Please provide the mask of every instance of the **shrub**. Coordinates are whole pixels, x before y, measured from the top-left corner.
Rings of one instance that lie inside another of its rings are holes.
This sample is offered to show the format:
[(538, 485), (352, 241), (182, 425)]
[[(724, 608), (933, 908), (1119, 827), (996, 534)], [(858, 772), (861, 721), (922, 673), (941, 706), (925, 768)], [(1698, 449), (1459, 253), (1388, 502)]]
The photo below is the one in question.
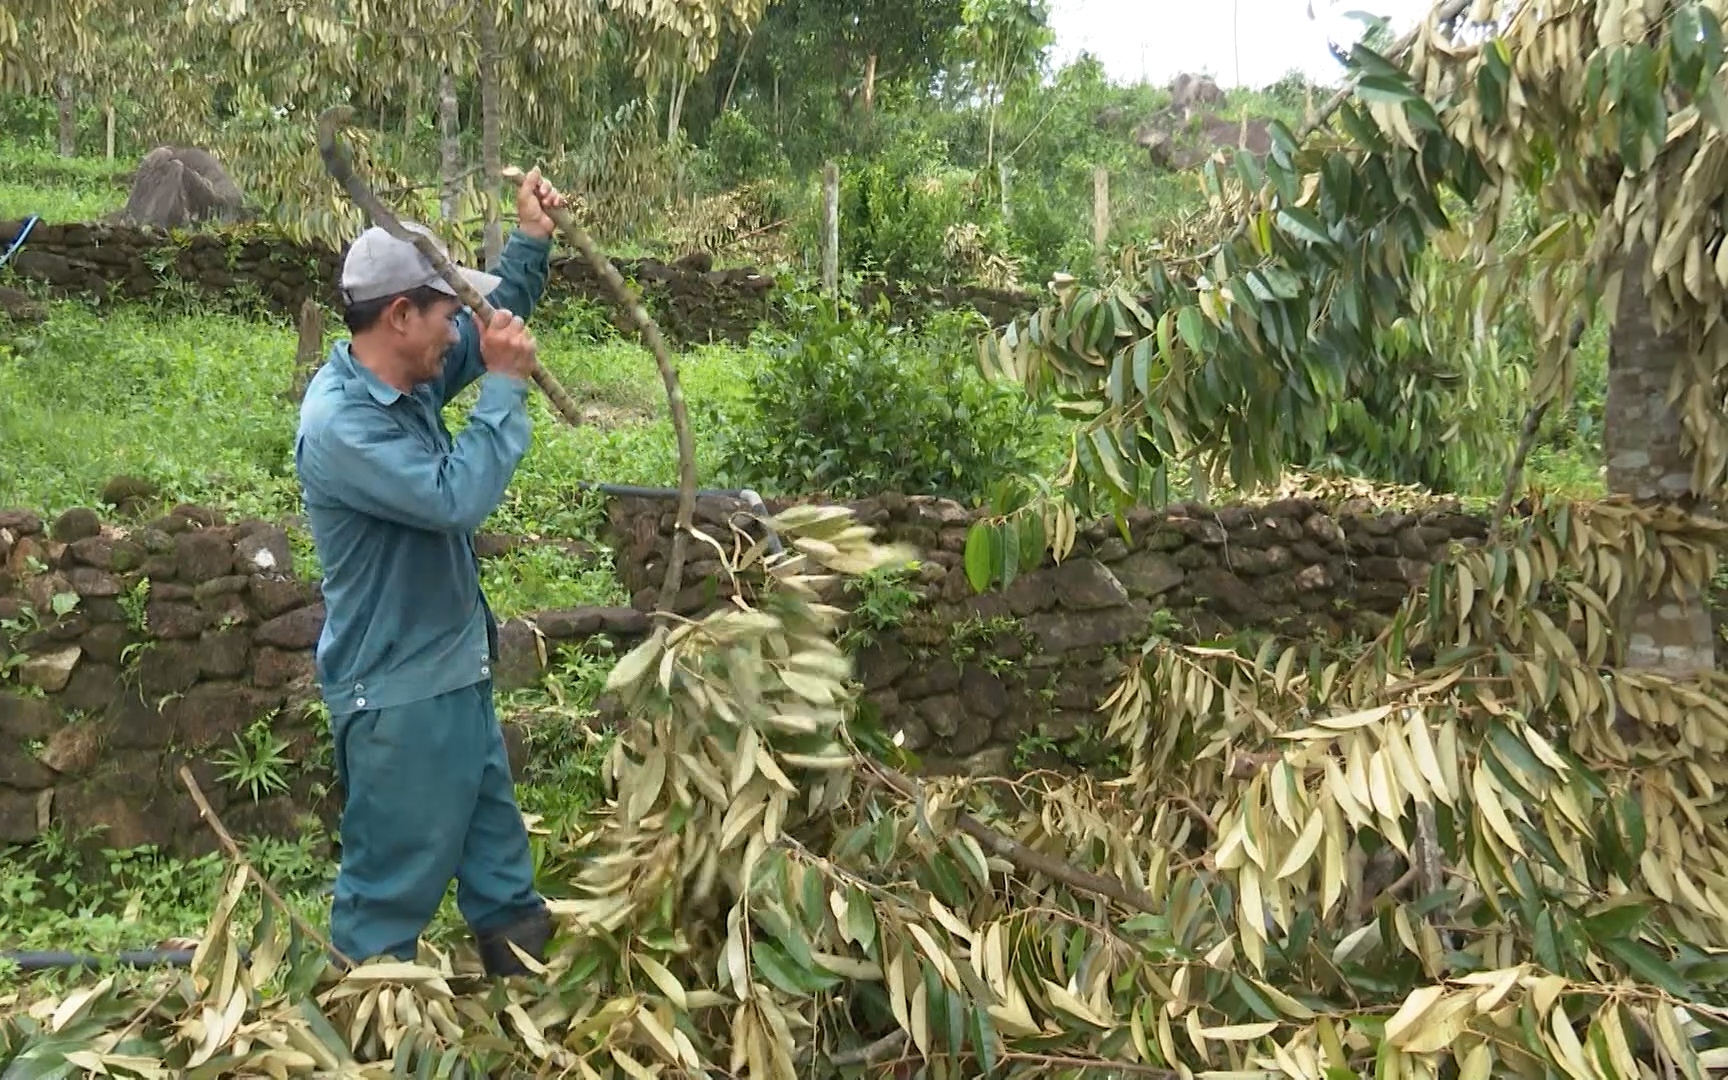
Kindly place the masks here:
[(1046, 419), (1017, 388), (986, 381), (973, 364), (968, 331), (976, 332), (975, 315), (944, 313), (920, 333), (888, 325), (885, 300), (871, 317), (824, 299), (792, 296), (785, 339), (772, 348), (770, 361), (751, 378), (741, 402), (717, 416), (723, 471), (730, 483), (774, 495), (819, 494), (845, 499), (895, 491), (976, 501), (999, 476), (1032, 468), (1044, 443)]

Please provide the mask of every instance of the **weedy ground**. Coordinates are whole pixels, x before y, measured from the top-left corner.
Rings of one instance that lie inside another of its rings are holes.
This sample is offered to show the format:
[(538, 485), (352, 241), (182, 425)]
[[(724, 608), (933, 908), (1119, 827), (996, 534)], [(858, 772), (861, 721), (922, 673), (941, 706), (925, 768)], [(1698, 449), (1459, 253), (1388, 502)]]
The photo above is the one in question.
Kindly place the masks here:
[[(25, 506), (49, 515), (94, 501), (108, 479), (124, 472), (160, 483), (164, 504), (187, 501), (222, 507), (232, 515), (290, 519), (299, 507), (291, 454), (297, 407), (289, 399), (296, 331), (290, 323), (239, 296), (223, 310), (168, 286), (155, 302), (96, 311), (77, 301), (50, 301), (45, 324), (0, 326), (0, 506)], [(674, 441), (652, 357), (637, 344), (619, 337), (596, 306), (569, 301), (547, 303), (532, 321), (543, 361), (588, 411), (591, 423), (571, 429), (533, 395), (534, 442), (488, 531), (598, 543), (602, 506), (579, 489), (581, 481), (671, 486), (677, 477)], [(185, 862), (148, 850), (95, 854), (57, 833), (27, 848), (0, 849), (0, 949), (66, 949), (104, 954), (202, 931), (224, 868), (218, 855)], [(520, 787), (524, 810), (554, 821), (583, 813), (596, 797), (604, 741), (584, 724), (612, 659), (602, 654), (572, 659), (541, 688), (508, 696), (500, 710), (525, 721), (535, 764)], [(92, 220), (124, 204), (124, 163), (62, 159), (24, 149), (0, 154), (0, 221), (39, 213), (49, 220)], [(553, 606), (625, 602), (607, 556), (585, 561), (552, 545), (535, 545), (487, 562), (486, 592), (503, 617)], [(686, 350), (679, 371), (696, 425), (698, 468), (705, 481), (713, 477), (719, 449), (709, 410), (740, 400), (747, 377), (768, 361), (761, 348), (718, 345)], [(310, 832), (294, 841), (248, 840), (248, 853), (310, 920), (323, 924), (333, 872), (324, 835)], [(1584, 497), (1601, 492), (1597, 449), (1587, 436), (1538, 449), (1529, 466), (1533, 485)], [(447, 902), (429, 936), (444, 941), (463, 932), (452, 903)], [(314, 575), (317, 564), (306, 536), (295, 533), (299, 570)], [(452, 429), (459, 431), (472, 390), (448, 412)], [(326, 345), (342, 330), (335, 313), (326, 313)], [(0, 990), (19, 976), (0, 961)], [(0, 270), (0, 283), (27, 287)]]

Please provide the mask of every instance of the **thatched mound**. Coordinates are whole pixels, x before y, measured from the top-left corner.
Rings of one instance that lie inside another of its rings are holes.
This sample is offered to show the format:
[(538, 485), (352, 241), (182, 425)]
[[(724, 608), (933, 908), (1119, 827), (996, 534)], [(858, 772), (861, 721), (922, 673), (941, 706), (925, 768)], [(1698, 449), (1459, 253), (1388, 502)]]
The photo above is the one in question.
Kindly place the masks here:
[(1219, 149), (1242, 147), (1262, 155), (1270, 150), (1270, 137), (1267, 122), (1259, 119), (1240, 120), (1227, 118), (1218, 111), (1227, 103), (1224, 93), (1211, 77), (1180, 74), (1170, 84), (1171, 103), (1134, 128), (1135, 143), (1147, 151), (1154, 165), (1165, 169), (1184, 170), (1197, 166)]
[(142, 161), (135, 175), (127, 204), (118, 216), (121, 222), (167, 229), (208, 221), (229, 222), (241, 220), (248, 216), (240, 190), (214, 155), (202, 149), (164, 146), (151, 151)]

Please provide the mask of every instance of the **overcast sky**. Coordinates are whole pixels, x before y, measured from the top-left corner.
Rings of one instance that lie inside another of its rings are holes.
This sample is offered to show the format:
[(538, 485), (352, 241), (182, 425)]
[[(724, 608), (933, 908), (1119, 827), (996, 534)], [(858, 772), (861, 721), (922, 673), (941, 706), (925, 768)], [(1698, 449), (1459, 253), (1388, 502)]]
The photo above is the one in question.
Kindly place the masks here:
[(1264, 86), (1294, 68), (1320, 80), (1334, 80), (1341, 69), (1327, 51), (1328, 34), (1342, 44), (1355, 40), (1362, 24), (1343, 15), (1348, 10), (1363, 10), (1390, 17), (1400, 33), (1433, 6), (1431, 0), (1311, 0), (1316, 19), (1309, 19), (1310, 0), (1051, 0), (1052, 23), (1057, 35), (1054, 60), (1058, 67), (1084, 50), (1097, 57), (1116, 81), (1137, 81), (1143, 77), (1161, 85), (1180, 72), (1210, 73), (1221, 86), (1237, 83), (1235, 19), (1239, 17), (1240, 81), (1251, 87)]

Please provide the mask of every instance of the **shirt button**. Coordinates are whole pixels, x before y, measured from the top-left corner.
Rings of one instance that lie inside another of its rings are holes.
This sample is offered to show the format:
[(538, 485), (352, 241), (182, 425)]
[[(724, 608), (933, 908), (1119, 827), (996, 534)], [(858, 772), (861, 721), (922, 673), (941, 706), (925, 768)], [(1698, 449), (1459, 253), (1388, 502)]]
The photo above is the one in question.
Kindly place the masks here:
[(361, 693), (365, 690), (363, 683), (357, 682), (354, 687), (354, 691), (357, 693)]
[(361, 708), (364, 708), (366, 705), (366, 700), (364, 697), (356, 698), (356, 705)]
[(490, 674), (490, 670), (488, 665), (482, 665), (480, 671), (483, 676), (486, 676)]

